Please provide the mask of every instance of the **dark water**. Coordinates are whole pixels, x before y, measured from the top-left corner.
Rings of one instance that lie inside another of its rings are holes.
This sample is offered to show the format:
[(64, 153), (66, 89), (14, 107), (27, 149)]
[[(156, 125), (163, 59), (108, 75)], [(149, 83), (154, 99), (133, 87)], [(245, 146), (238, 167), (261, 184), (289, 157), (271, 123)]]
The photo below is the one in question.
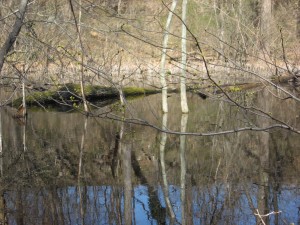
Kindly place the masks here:
[[(86, 118), (81, 114), (73, 112), (66, 112), (30, 110), (26, 122), (13, 119), (9, 110), (4, 108), (0, 110), (1, 122), (1, 144), (2, 158), (0, 158), (1, 180), (0, 219), (10, 224), (257, 224), (300, 224), (300, 177), (300, 136), (285, 130), (273, 129), (268, 132), (240, 132), (226, 135), (203, 137), (164, 134), (150, 127), (127, 124), (104, 118)], [(167, 116), (160, 113), (160, 94), (130, 101), (126, 116), (143, 119), (158, 127), (164, 127), (173, 131), (200, 132), (212, 132), (235, 129), (247, 126), (265, 127), (276, 123), (270, 119), (242, 110), (231, 104), (215, 99), (203, 100), (196, 95), (189, 95), (189, 106), (191, 111), (188, 116), (181, 115), (178, 94), (169, 98), (170, 110)], [(236, 99), (240, 104), (261, 108), (277, 118), (295, 127), (300, 128), (299, 105), (290, 99), (281, 101), (273, 96), (281, 94), (275, 91), (257, 90), (237, 95)], [(118, 109), (113, 105), (93, 111), (105, 118), (104, 112)]]

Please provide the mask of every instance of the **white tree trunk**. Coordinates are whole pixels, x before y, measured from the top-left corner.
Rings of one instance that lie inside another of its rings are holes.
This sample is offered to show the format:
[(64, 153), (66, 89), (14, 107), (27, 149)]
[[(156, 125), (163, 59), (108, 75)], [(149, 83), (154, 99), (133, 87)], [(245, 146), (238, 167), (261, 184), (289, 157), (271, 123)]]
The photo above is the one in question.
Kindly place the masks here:
[(77, 21), (73, 5), (72, 0), (69, 0), (69, 2), (71, 10), (75, 24), (79, 42), (81, 51), (81, 70), (80, 83), (82, 99), (84, 106), (84, 111), (86, 112), (90, 111), (88, 109), (87, 101), (85, 96), (84, 81), (84, 70), (83, 66), (84, 58), (85, 52), (84, 54), (84, 49), (81, 36), (81, 16), (82, 18), (81, 0), (79, 0), (79, 8), (78, 17), (78, 21)]
[(22, 111), (22, 115), (25, 119), (25, 117), (27, 113), (26, 98), (25, 83), (25, 72), (24, 72), (22, 80), (22, 105), (23, 109)]
[(182, 5), (182, 53), (181, 72), (180, 85), (181, 101), (181, 105), (182, 113), (188, 113), (189, 111), (187, 102), (186, 89), (186, 72), (187, 58), (186, 39), (187, 34), (186, 23), (186, 18), (187, 4), (187, 0), (183, 0)]
[(78, 38), (80, 43), (81, 49), (81, 80), (80, 78), (81, 93), (84, 106), (84, 111), (86, 112), (90, 111), (88, 109), (87, 101), (85, 96), (84, 79), (84, 70), (83, 66), (84, 58), (84, 51), (82, 42), (81, 37), (81, 27), (82, 11), (81, 7), (82, 3), (81, 0), (79, 0), (79, 6), (78, 23)]
[(165, 114), (166, 113), (168, 112), (167, 93), (167, 84), (165, 74), (165, 67), (166, 55), (168, 43), (169, 34), (170, 26), (172, 19), (173, 13), (176, 7), (178, 0), (173, 0), (172, 3), (168, 16), (164, 33), (163, 41), (163, 45), (160, 70), (160, 77), (162, 89), (162, 110)]
[(118, 13), (118, 15), (121, 15), (121, 11), (122, 7), (121, 9), (122, 4), (122, 0), (118, 0), (118, 7), (117, 5), (118, 9), (117, 7)]

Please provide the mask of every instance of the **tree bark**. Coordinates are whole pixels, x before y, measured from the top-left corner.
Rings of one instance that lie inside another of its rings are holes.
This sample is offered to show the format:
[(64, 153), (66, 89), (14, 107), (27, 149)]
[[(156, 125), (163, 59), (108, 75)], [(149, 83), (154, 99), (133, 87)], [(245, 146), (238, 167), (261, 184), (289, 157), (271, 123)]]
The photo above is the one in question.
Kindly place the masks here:
[(20, 3), (19, 10), (20, 11), (16, 12), (16, 20), (13, 26), (13, 28), (3, 45), (0, 50), (0, 76), (1, 74), (1, 73), (5, 59), (8, 53), (15, 42), (17, 37), (18, 36), (22, 26), (25, 15), (28, 2), (28, 0), (21, 0)]
[(187, 59), (186, 40), (187, 33), (186, 22), (187, 0), (183, 0), (182, 5), (182, 38), (181, 42), (182, 46), (182, 53), (181, 72), (180, 85), (181, 105), (182, 113), (188, 113), (189, 111), (187, 102), (186, 89), (186, 71)]
[(174, 9), (175, 10), (178, 0), (173, 0), (168, 16), (164, 33), (163, 42), (162, 56), (161, 61), (160, 77), (162, 88), (162, 110), (165, 114), (166, 113), (168, 112), (167, 95), (167, 86), (165, 74), (165, 67), (166, 55), (168, 43), (169, 34), (170, 26), (172, 19)]

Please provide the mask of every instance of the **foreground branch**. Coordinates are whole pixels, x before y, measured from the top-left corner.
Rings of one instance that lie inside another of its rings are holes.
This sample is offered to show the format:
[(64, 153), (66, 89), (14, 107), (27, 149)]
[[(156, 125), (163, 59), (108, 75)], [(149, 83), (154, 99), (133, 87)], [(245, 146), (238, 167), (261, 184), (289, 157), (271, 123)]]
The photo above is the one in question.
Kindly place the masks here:
[(125, 119), (118, 116), (114, 114), (108, 114), (93, 115), (91, 113), (90, 116), (105, 118), (110, 119), (111, 119), (128, 123), (150, 127), (164, 133), (171, 134), (179, 135), (200, 136), (210, 136), (225, 135), (230, 134), (247, 131), (256, 131), (258, 132), (263, 131), (267, 131), (272, 130), (278, 128), (288, 130), (293, 132), (297, 134), (300, 134), (300, 130), (297, 129), (291, 126), (283, 124), (274, 124), (269, 126), (263, 127), (245, 127), (222, 131), (214, 132), (201, 133), (195, 132), (184, 132), (174, 131), (167, 129), (161, 128), (144, 120), (139, 119), (135, 118), (131, 119), (129, 118)]
[(5, 59), (8, 53), (15, 42), (18, 35), (21, 29), (25, 15), (26, 10), (28, 2), (28, 0), (21, 0), (18, 13), (17, 11), (16, 14), (16, 20), (13, 26), (13, 28), (11, 32), (3, 45), (0, 50), (0, 75), (1, 73)]

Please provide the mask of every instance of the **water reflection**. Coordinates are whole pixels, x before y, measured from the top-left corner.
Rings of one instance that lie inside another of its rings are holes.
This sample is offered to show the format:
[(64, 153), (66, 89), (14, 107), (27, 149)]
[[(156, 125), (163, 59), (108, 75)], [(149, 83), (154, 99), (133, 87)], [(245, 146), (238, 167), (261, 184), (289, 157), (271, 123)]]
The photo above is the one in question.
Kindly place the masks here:
[(85, 116), (84, 123), (83, 131), (81, 139), (80, 148), (78, 167), (78, 176), (77, 180), (78, 180), (77, 186), (78, 188), (79, 198), (80, 212), (81, 224), (85, 224), (84, 217), (85, 219), (85, 213), (87, 209), (86, 206), (86, 201), (84, 200), (88, 199), (85, 197), (87, 196), (86, 187), (82, 187), (81, 185), (82, 169), (83, 160), (84, 148), (87, 130), (87, 123), (88, 117)]
[[(186, 136), (184, 135), (180, 135), (180, 162), (181, 174), (180, 179), (181, 199), (180, 197), (181, 203), (181, 220), (183, 225), (187, 224), (186, 223), (187, 218), (186, 209), (187, 204), (186, 197), (186, 172), (187, 174), (186, 159), (185, 155), (186, 153)], [(188, 114), (182, 114), (181, 119), (181, 127), (180, 131), (183, 133), (187, 132), (186, 131), (188, 118)]]
[[(171, 222), (174, 223), (175, 217), (175, 216), (169, 196), (169, 192), (168, 187), (169, 187), (166, 170), (165, 155), (165, 150), (167, 139), (167, 134), (165, 133), (161, 133), (160, 148), (160, 161), (162, 178), (163, 182), (163, 186), (164, 200), (166, 204), (167, 209), (170, 217)], [(167, 123), (168, 113), (164, 113), (162, 116), (162, 127), (163, 129), (167, 129)]]
[(123, 170), (124, 176), (123, 175), (124, 183), (124, 217), (125, 223), (123, 224), (130, 225), (132, 221), (132, 192), (133, 188), (132, 181), (132, 175), (131, 173), (132, 169), (131, 164), (132, 166), (132, 146), (129, 140), (129, 144), (124, 141), (122, 141), (123, 137), (124, 127), (124, 123), (121, 124), (120, 135), (120, 143), (122, 147)]
[[(0, 110), (0, 172), (1, 178), (3, 175), (3, 137), (2, 120), (2, 110)], [(7, 222), (6, 220), (5, 207), (6, 209), (3, 193), (4, 193), (2, 189), (0, 192), (0, 223), (5, 224)]]
[[(269, 147), (270, 133), (268, 132), (262, 132), (259, 137), (259, 146), (260, 148), (257, 153), (260, 165), (259, 170), (258, 189), (257, 204), (256, 211), (255, 215), (256, 215), (257, 224), (266, 224), (266, 225), (270, 223), (269, 216), (265, 216), (272, 211), (269, 210), (269, 187), (269, 172), (267, 171), (270, 166), (269, 162), (270, 156), (270, 145)], [(266, 91), (260, 93), (257, 98), (258, 99), (257, 103), (261, 108), (267, 112), (271, 111), (270, 110), (270, 102), (264, 100), (270, 98), (270, 93)], [(270, 121), (262, 117), (258, 117), (258, 123), (265, 127), (270, 125)], [(274, 212), (276, 219), (279, 211)]]
[(2, 144), (3, 140), (2, 142), (3, 137), (2, 124), (2, 110), (0, 110), (0, 174), (2, 178), (3, 172), (3, 160), (2, 156), (3, 152), (3, 142)]
[[(222, 136), (207, 137), (177, 136), (159, 132), (150, 128), (132, 125), (110, 120), (90, 118), (74, 113), (30, 111), (25, 125), (18, 123), (11, 115), (8, 109), (1, 109), (0, 114), (0, 145), (3, 157), (0, 196), (0, 220), (12, 224), (244, 224), (289, 224), (298, 222), (300, 205), (299, 184), (300, 141), (298, 136), (287, 131), (275, 130), (267, 132), (245, 132)], [(175, 95), (169, 98), (170, 113), (159, 115), (160, 96), (151, 96), (146, 99), (138, 99), (131, 102), (131, 108), (135, 110), (134, 114), (164, 128), (181, 131), (217, 131), (223, 129), (230, 129), (251, 124), (266, 126), (272, 123), (268, 118), (246, 113), (231, 105), (214, 100), (203, 100), (195, 96), (189, 96), (190, 110), (189, 115), (173, 112), (180, 112), (179, 96)], [(290, 123), (294, 126), (299, 126), (298, 107), (288, 100), (279, 103), (269, 92), (259, 91), (251, 95), (239, 95), (237, 100), (257, 106)]]

